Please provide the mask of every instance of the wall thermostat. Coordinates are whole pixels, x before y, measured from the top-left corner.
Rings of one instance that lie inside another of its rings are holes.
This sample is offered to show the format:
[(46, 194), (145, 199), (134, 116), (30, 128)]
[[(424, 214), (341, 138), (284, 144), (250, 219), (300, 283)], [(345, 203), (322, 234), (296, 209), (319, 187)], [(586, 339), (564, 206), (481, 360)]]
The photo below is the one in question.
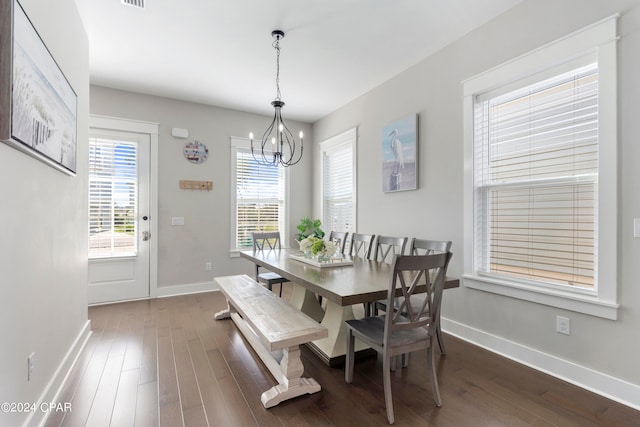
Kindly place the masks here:
[(172, 128), (172, 136), (178, 138), (184, 139), (188, 138), (189, 133), (187, 129), (177, 128)]

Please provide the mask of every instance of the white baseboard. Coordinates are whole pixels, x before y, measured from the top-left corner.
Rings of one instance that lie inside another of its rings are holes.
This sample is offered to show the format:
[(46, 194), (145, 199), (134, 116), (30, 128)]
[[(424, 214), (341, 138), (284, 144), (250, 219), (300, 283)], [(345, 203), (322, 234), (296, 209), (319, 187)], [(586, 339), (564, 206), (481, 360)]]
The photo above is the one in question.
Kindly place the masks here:
[[(38, 408), (42, 408), (41, 404), (58, 403), (64, 404), (64, 402), (58, 402), (57, 398), (66, 382), (68, 377), (78, 358), (85, 346), (91, 334), (91, 323), (88, 319), (84, 326), (72, 344), (38, 400)], [(45, 423), (50, 412), (45, 410), (37, 410), (31, 412), (23, 426), (43, 426)]]
[(515, 361), (573, 384), (640, 411), (640, 385), (630, 383), (624, 380), (591, 369), (523, 345), (482, 331), (461, 323), (450, 320), (443, 317), (441, 325), (443, 331), (449, 334)]
[(156, 291), (157, 292), (156, 297), (160, 298), (165, 297), (198, 293), (208, 292), (216, 290), (220, 290), (216, 283), (212, 280), (211, 282), (207, 282), (191, 284), (177, 285), (162, 287), (158, 287)]

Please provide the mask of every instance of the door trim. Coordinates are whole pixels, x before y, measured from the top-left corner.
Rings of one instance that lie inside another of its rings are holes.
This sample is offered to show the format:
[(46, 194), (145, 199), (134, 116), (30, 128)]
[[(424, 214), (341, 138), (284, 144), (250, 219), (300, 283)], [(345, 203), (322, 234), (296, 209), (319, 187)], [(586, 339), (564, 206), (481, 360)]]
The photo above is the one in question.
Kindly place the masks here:
[(149, 298), (156, 298), (158, 295), (158, 155), (159, 123), (149, 122), (127, 119), (95, 115), (90, 115), (89, 122), (89, 127), (99, 129), (110, 130), (115, 129), (128, 132), (147, 134), (150, 136), (149, 206), (150, 226), (151, 238), (149, 242)]

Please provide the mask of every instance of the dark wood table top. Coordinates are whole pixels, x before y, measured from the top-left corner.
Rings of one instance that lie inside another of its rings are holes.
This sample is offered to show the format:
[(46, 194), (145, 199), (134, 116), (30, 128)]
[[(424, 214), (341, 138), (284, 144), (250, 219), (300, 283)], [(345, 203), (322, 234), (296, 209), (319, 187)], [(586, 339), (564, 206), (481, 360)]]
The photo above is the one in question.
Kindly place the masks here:
[[(376, 301), (386, 299), (392, 267), (388, 264), (359, 258), (353, 258), (353, 265), (337, 267), (317, 267), (291, 258), (290, 255), (302, 255), (298, 249), (280, 249), (282, 250), (255, 251), (241, 251), (240, 255), (258, 265), (276, 273), (339, 305), (344, 306)], [(446, 277), (445, 289), (459, 287), (459, 279)]]

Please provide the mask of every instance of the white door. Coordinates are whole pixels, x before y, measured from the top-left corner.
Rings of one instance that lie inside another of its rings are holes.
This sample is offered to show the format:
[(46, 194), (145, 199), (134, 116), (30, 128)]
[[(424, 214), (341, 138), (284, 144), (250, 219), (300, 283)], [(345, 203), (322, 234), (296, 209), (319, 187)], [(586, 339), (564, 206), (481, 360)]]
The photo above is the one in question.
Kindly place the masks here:
[(89, 154), (89, 276), (88, 300), (90, 304), (145, 298), (149, 296), (150, 288), (150, 273), (149, 242), (154, 236), (150, 235), (149, 189), (150, 171), (150, 144), (151, 139), (150, 134), (91, 127), (90, 131)]

